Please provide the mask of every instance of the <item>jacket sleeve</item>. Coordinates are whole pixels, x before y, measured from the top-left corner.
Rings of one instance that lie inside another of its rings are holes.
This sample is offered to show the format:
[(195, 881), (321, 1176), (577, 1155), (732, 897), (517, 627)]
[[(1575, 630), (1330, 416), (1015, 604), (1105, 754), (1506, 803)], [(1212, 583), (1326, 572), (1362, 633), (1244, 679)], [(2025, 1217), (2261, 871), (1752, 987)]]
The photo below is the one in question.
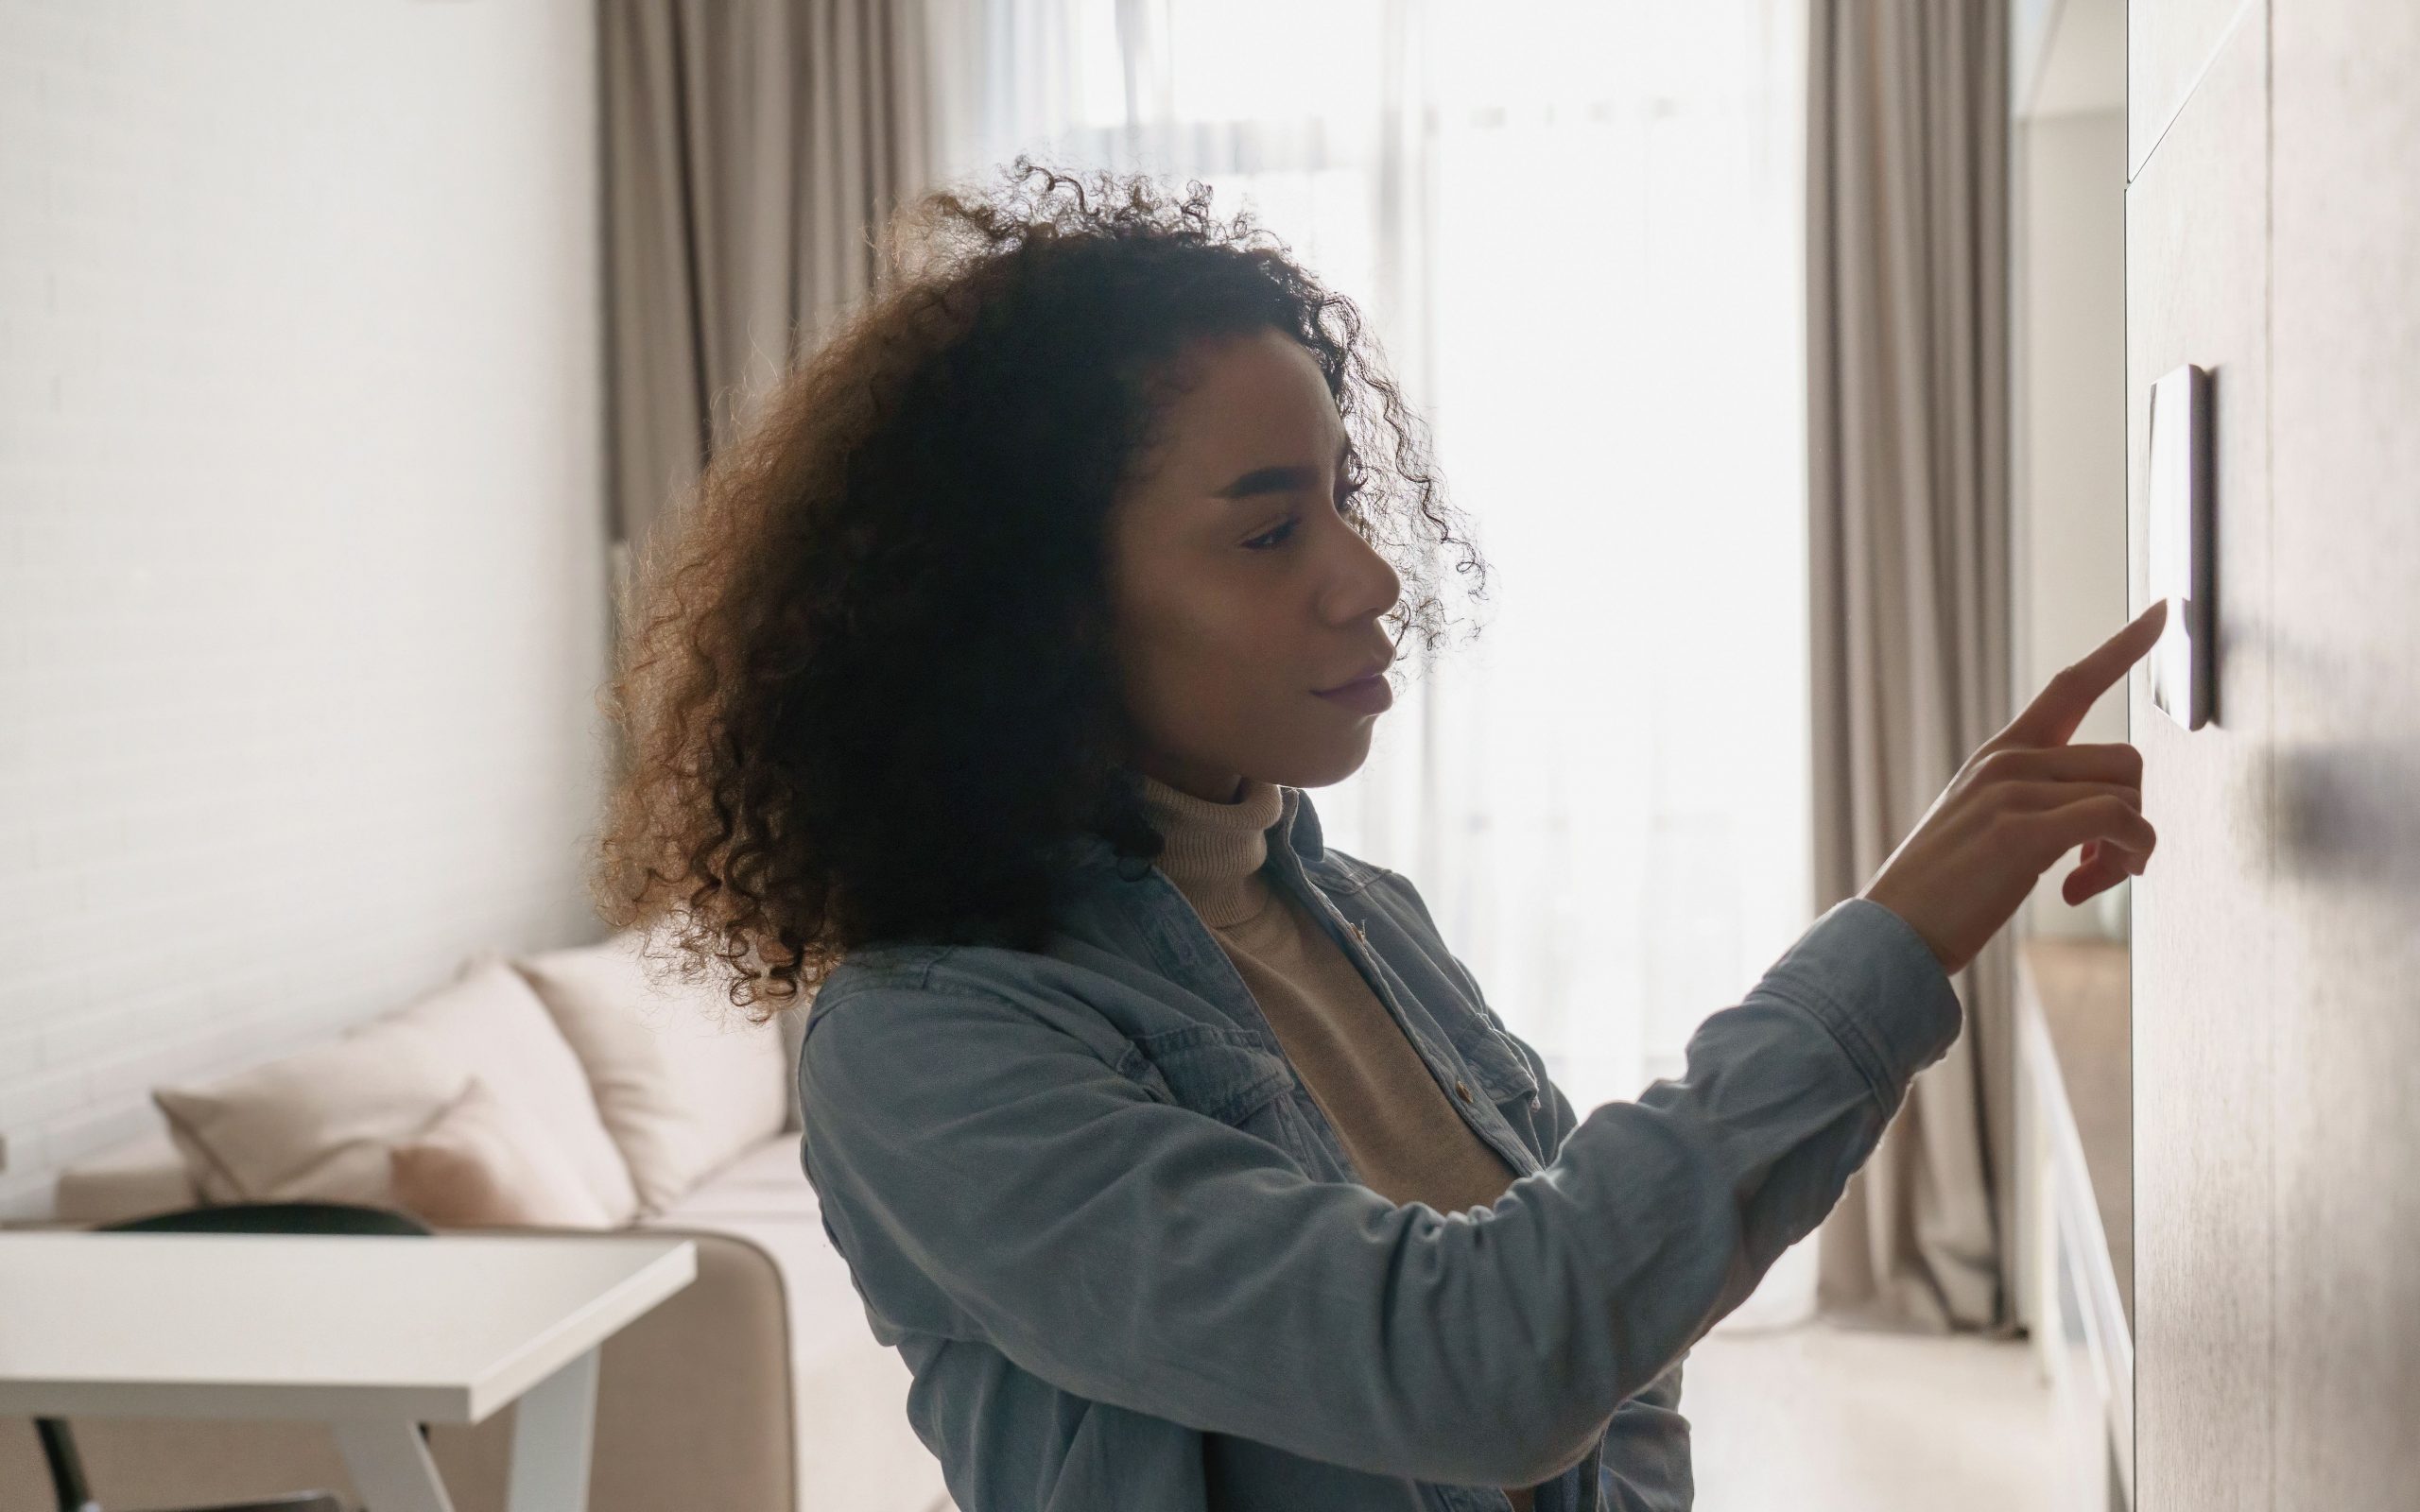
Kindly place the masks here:
[(1451, 1213), (1305, 1176), (1270, 1143), (1159, 1097), (1068, 1029), (967, 979), (878, 980), (814, 1006), (800, 1058), (805, 1167), (869, 1308), (905, 1326), (986, 1340), (1022, 1368), (1077, 1396), (1370, 1471), (1457, 1484), (1532, 1485), (1582, 1459), (1622, 1401), (1651, 1385), (1750, 1290), (1779, 1252), (1815, 1228), (1897, 1108), (1909, 1078), (1945, 1053), (1960, 1028), (1961, 1008), (1938, 962), (1906, 922), (1870, 900), (1850, 899), (1817, 919), (1739, 1004), (1710, 1014), (1688, 1042), (1685, 1075), (1590, 1111), (1543, 1169), (1515, 1180), (1491, 1209)]
[[(1690, 1423), (1680, 1410), (1686, 1349), (1652, 1383), (1618, 1404), (1605, 1427), (1599, 1473), (1600, 1504), (1610, 1512), (1687, 1512), (1694, 1506), (1694, 1472)], [(1559, 1150), (1579, 1123), (1569, 1099), (1547, 1073), (1543, 1058), (1528, 1041), (1506, 1027), (1481, 996), (1474, 1000), (1522, 1051), (1541, 1085), (1547, 1089), (1551, 1119), (1547, 1145), (1550, 1156)], [(1469, 978), (1467, 969), (1457, 959), (1454, 964)]]
[(1654, 1384), (1622, 1402), (1607, 1424), (1599, 1468), (1599, 1504), (1609, 1512), (1687, 1512), (1694, 1506), (1694, 1471), (1689, 1421), (1678, 1411), (1684, 1363), (1677, 1360)]

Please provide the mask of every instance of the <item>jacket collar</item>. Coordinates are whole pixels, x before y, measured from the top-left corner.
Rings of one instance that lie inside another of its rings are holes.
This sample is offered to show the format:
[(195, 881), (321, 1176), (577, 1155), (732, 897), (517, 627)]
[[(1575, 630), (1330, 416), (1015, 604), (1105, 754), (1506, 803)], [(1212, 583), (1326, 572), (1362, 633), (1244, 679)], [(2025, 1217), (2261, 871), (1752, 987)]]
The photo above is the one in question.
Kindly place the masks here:
[[(1303, 790), (1281, 785), (1284, 801), (1283, 812), (1275, 827), (1279, 842), (1290, 848), (1306, 867), (1319, 863), (1325, 855), (1323, 837), (1316, 809)], [(1080, 870), (1115, 868), (1118, 859), (1108, 836), (1088, 831), (1073, 840), (1070, 850), (1073, 865)]]
[(1283, 788), (1288, 803), (1280, 821), (1281, 837), (1306, 865), (1318, 862), (1324, 857), (1323, 834), (1315, 809), (1302, 789)]

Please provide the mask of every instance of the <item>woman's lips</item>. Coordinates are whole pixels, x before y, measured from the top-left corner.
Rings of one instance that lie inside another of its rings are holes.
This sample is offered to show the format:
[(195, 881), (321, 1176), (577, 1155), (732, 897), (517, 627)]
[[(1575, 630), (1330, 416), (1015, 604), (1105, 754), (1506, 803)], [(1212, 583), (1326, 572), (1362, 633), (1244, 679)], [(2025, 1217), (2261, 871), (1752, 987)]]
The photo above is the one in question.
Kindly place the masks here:
[(1383, 673), (1375, 673), (1331, 690), (1318, 692), (1314, 695), (1336, 704), (1367, 714), (1374, 714), (1391, 707), (1392, 700), (1392, 690)]

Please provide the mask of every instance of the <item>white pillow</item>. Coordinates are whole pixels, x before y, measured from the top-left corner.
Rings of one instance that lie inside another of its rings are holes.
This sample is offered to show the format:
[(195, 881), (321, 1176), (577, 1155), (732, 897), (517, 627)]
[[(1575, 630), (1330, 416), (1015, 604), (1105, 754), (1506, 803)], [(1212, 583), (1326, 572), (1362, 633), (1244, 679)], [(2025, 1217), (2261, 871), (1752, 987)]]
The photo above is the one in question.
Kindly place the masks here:
[(524, 979), (504, 961), (475, 961), (458, 980), (402, 1008), (356, 1026), (341, 1037), (204, 1083), (155, 1088), (152, 1093), (206, 1200), (329, 1200), (394, 1207), (389, 1149), (421, 1134), (461, 1096), (474, 1074), (546, 1128), (610, 1223), (620, 1226), (636, 1214), (637, 1196), (617, 1147), (604, 1127), (579, 1060)]
[(551, 952), (515, 961), (584, 1066), (603, 1124), (621, 1149), (644, 1212), (657, 1213), (680, 1200), (703, 1177), (784, 1127), (789, 1101), (779, 1019), (754, 1025), (731, 1004), (721, 984), (658, 983), (640, 953), (643, 936), (628, 930), (598, 945)]
[(480, 1078), (473, 1075), (462, 1096), (414, 1140), (392, 1147), (392, 1181), (398, 1206), (437, 1228), (537, 1227), (602, 1229), (614, 1226), (547, 1128), (520, 1105), (501, 1098)]

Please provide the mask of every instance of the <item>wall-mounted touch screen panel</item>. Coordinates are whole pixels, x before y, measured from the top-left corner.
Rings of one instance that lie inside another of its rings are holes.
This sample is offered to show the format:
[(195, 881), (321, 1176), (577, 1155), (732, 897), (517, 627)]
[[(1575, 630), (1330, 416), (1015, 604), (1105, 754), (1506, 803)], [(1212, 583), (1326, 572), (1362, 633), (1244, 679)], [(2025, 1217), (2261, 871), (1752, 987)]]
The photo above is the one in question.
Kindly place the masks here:
[(2171, 370), (2154, 383), (2150, 403), (2148, 450), (2148, 597), (2137, 612), (2154, 599), (2169, 600), (2166, 627), (2146, 662), (2152, 702), (2188, 730), (2203, 726), (2213, 714), (2215, 631), (2210, 518), (2211, 495), (2208, 377), (2203, 369), (2187, 364)]

